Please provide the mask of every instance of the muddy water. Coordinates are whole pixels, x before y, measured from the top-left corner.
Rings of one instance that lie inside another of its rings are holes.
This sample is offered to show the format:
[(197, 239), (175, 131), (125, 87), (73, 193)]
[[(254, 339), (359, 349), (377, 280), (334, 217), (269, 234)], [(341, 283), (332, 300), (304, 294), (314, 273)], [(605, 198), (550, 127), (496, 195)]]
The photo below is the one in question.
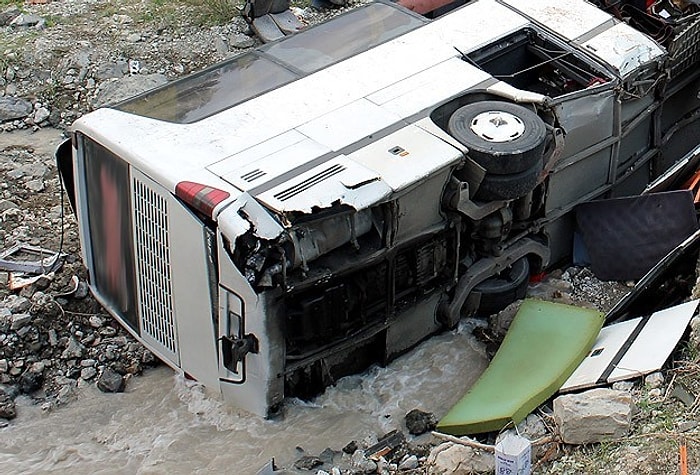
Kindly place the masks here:
[(103, 394), (92, 387), (81, 389), (76, 401), (48, 412), (26, 400), (18, 398), (18, 417), (0, 431), (0, 473), (60, 473), (83, 474), (137, 473), (150, 474), (195, 473), (203, 472), (253, 474), (274, 456), (278, 466), (290, 467), (299, 456), (296, 447), (302, 447), (309, 455), (317, 455), (327, 447), (338, 450), (349, 442), (403, 427), (403, 416), (413, 408), (421, 408), (442, 416), (487, 365), (482, 349), (463, 325), (460, 330), (439, 335), (384, 368), (372, 368), (362, 375), (345, 378), (312, 402), (288, 401), (283, 419), (271, 421), (238, 412), (194, 383), (184, 380), (164, 366), (130, 381), (126, 392), (121, 394)]

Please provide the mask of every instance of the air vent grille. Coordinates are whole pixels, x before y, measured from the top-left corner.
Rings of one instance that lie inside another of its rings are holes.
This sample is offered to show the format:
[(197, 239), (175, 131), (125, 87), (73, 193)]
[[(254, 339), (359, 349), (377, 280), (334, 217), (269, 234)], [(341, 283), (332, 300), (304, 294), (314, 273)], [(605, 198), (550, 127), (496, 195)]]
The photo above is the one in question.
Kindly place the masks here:
[(240, 176), (245, 181), (250, 183), (260, 178), (265, 175), (267, 173), (259, 169), (255, 169)]
[(165, 353), (177, 361), (178, 349), (174, 317), (167, 209), (166, 200), (138, 178), (134, 178), (133, 184), (137, 258), (137, 270), (140, 300), (139, 300), (142, 336), (147, 335), (162, 346)]
[(274, 195), (274, 197), (281, 201), (286, 201), (319, 183), (331, 177), (340, 173), (346, 169), (343, 165), (335, 164), (299, 183)]

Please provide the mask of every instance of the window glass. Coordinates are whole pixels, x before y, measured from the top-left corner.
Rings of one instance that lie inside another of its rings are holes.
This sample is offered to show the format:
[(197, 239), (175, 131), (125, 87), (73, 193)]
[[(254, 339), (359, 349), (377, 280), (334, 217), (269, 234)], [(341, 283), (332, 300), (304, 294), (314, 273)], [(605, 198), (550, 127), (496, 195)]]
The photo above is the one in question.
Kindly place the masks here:
[(306, 73), (310, 73), (369, 49), (399, 36), (424, 24), (426, 20), (406, 13), (388, 5), (377, 3), (350, 12), (318, 25), (304, 33), (291, 36), (282, 41), (265, 46), (262, 50), (278, 59), (295, 67)]
[(179, 123), (192, 123), (231, 107), (247, 99), (276, 88), (299, 77), (298, 75), (283, 67), (254, 53), (248, 53), (193, 75), (137, 97), (121, 104), (116, 109), (156, 119)]

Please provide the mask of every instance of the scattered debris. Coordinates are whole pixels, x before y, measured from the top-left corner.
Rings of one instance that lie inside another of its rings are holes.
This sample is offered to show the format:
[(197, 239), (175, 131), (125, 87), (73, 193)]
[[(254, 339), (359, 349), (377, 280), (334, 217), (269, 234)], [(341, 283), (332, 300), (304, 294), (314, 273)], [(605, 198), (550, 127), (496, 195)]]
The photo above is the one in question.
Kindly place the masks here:
[(529, 440), (511, 432), (507, 432), (499, 441), (495, 447), (495, 462), (497, 474), (508, 474), (529, 475), (531, 471), (531, 444)]
[(396, 448), (401, 446), (405, 441), (405, 437), (403, 433), (397, 430), (395, 430), (390, 432), (383, 437), (374, 445), (368, 448), (365, 452), (366, 456), (373, 461), (377, 461), (381, 458), (388, 458), (390, 455)]

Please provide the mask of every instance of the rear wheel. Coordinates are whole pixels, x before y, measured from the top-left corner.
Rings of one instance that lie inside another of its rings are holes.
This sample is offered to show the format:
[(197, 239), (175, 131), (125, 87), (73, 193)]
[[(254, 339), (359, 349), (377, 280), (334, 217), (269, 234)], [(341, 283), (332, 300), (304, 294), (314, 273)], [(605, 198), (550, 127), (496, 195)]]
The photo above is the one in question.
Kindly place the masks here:
[(499, 312), (516, 300), (524, 298), (528, 285), (530, 268), (528, 258), (522, 257), (514, 262), (513, 265), (503, 271), (496, 276), (490, 278), (478, 284), (474, 287), (473, 291), (481, 293), (481, 298), (478, 310), (478, 314), (489, 315)]
[(529, 169), (522, 172), (504, 175), (490, 174), (485, 175), (474, 197), (475, 199), (483, 201), (500, 200), (510, 200), (520, 198), (524, 196), (532, 190), (536, 185), (543, 166), (539, 163)]

